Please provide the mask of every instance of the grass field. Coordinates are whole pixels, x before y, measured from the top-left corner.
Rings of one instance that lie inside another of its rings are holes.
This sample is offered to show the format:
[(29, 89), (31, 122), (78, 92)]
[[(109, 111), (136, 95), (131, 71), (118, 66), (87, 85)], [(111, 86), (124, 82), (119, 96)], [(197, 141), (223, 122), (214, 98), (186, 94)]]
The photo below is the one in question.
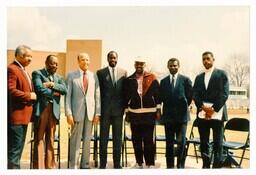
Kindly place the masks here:
[[(61, 159), (61, 168), (63, 169), (67, 168), (68, 142), (68, 126), (63, 111), (60, 122), (61, 129), (60, 131)], [(21, 166), (26, 169), (29, 168), (30, 156), (30, 146), (29, 142), (31, 134), (31, 123), (28, 128), (27, 136), (25, 144), (25, 147), (22, 155)], [(157, 153), (158, 152), (162, 154), (157, 154), (156, 161), (156, 167), (159, 168), (165, 168), (165, 156), (164, 154), (165, 150), (163, 149), (157, 149)], [(229, 119), (235, 117), (248, 118), (249, 120), (249, 115), (246, 110), (231, 110), (233, 111), (228, 111), (229, 115)], [(196, 163), (196, 159), (189, 156), (188, 157), (186, 161), (186, 168), (201, 168), (202, 166), (201, 160), (199, 157), (199, 163)], [(191, 122), (189, 122), (187, 130), (187, 135), (188, 137), (191, 129), (192, 122), (195, 118), (195, 114), (193, 111), (191, 117)], [(243, 136), (244, 135), (239, 135), (230, 133), (229, 136), (233, 139), (231, 140), (240, 141)], [(128, 155), (128, 167), (129, 167), (134, 163), (135, 159), (133, 154), (129, 154), (131, 155)], [(250, 168), (250, 161), (248, 160), (244, 160), (242, 164), (242, 168)], [(164, 135), (164, 129), (162, 126), (158, 126), (156, 130), (157, 134)], [(112, 155), (110, 154), (109, 153), (108, 158), (109, 162), (108, 162), (110, 169), (112, 166)], [(158, 142), (157, 144), (157, 148), (161, 148), (160, 147), (164, 148), (165, 146), (165, 142)], [(189, 153), (189, 155), (193, 154), (193, 146), (190, 146)], [(250, 158), (250, 151), (246, 151), (245, 157)], [(241, 151), (235, 151), (234, 154), (241, 154)], [(127, 126), (126, 125), (128, 133), (130, 131), (129, 126)], [(132, 146), (131, 142), (128, 142), (128, 146)], [(109, 147), (112, 147), (111, 142), (109, 142)], [(111, 148), (108, 152), (112, 152)], [(92, 155), (91, 158), (92, 160)]]

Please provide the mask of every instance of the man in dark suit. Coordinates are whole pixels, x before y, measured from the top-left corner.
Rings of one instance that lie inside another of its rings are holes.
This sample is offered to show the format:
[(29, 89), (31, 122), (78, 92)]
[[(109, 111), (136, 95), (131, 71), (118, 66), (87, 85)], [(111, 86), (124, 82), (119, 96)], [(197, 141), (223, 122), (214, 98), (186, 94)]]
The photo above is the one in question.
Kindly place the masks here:
[(213, 66), (215, 60), (212, 52), (207, 51), (202, 54), (202, 61), (205, 68), (205, 71), (197, 76), (195, 80), (193, 89), (194, 91), (194, 99), (197, 109), (197, 117), (199, 118), (198, 125), (201, 143), (200, 144), (201, 153), (203, 161), (203, 168), (210, 168), (210, 164), (211, 162), (209, 152), (209, 140), (210, 130), (212, 127), (213, 135), (213, 151), (214, 157), (213, 168), (220, 168), (222, 159), (222, 150), (224, 121), (228, 120), (227, 119), (227, 110), (225, 104), (228, 98), (229, 92), (229, 85), (228, 78), (226, 74), (223, 70), (218, 69)]
[(15, 61), (8, 66), (8, 137), (8, 169), (20, 169), (20, 160), (22, 153), (26, 136), (27, 126), (31, 119), (32, 113), (32, 102), (36, 99), (36, 95), (33, 91), (33, 86), (29, 75), (24, 68), (29, 65), (32, 59), (32, 52), (30, 47), (24, 45), (16, 47), (15, 54)]
[(97, 74), (99, 81), (101, 96), (101, 113), (102, 115), (100, 119), (100, 168), (106, 168), (107, 158), (107, 149), (109, 134), (110, 125), (112, 125), (113, 149), (113, 158), (114, 168), (121, 168), (120, 161), (121, 150), (122, 140), (122, 129), (124, 109), (124, 102), (123, 85), (125, 78), (126, 80), (127, 73), (126, 71), (116, 66), (118, 57), (118, 54), (114, 51), (110, 51), (107, 56), (107, 61), (108, 59), (109, 66), (97, 71)]
[[(35, 104), (34, 109), (34, 118), (35, 116), (34, 127), (35, 142), (34, 151), (34, 168), (43, 169), (45, 168), (48, 169), (56, 168), (54, 157), (54, 141), (56, 125), (60, 117), (60, 99), (61, 95), (65, 95), (67, 91), (66, 85), (62, 77), (56, 73), (58, 66), (58, 60), (57, 56), (53, 55), (48, 55), (45, 62), (45, 68), (32, 72), (32, 78), (38, 99)], [(44, 145), (46, 145), (46, 149), (44, 149)]]
[(177, 153), (177, 168), (184, 168), (185, 156), (186, 131), (187, 127), (187, 123), (190, 117), (189, 115), (189, 111), (188, 107), (192, 100), (192, 84), (191, 80), (187, 77), (179, 73), (178, 72), (180, 65), (178, 58), (171, 58), (168, 62), (167, 66), (171, 75), (169, 75), (160, 81), (160, 93), (161, 99), (163, 103), (163, 111), (162, 120), (165, 125), (166, 145), (166, 160), (167, 168), (174, 168), (174, 141), (176, 140), (178, 146)]

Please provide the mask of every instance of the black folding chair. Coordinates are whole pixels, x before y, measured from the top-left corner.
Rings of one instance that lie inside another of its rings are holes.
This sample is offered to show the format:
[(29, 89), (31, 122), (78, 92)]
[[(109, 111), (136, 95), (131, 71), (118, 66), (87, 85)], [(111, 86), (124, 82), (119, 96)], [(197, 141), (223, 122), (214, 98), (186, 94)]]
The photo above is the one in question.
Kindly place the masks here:
[(162, 122), (157, 120), (155, 123), (155, 128), (154, 132), (155, 138), (154, 137), (155, 143), (155, 159), (157, 159), (157, 155), (160, 154), (160, 155), (163, 154), (165, 155), (166, 153), (166, 139), (164, 125)]
[(125, 121), (124, 120), (123, 127), (123, 142), (122, 151), (123, 149), (122, 154), (123, 154), (122, 157), (124, 157), (122, 163), (123, 161), (124, 166), (127, 167), (128, 161), (128, 154), (134, 154), (133, 146), (132, 146), (128, 146), (128, 143), (126, 142), (130, 142), (130, 145), (132, 144), (132, 141), (131, 132), (129, 132), (128, 133), (127, 128), (129, 128), (129, 123)]
[[(198, 121), (197, 117), (193, 122), (189, 136), (189, 137), (186, 142), (187, 146), (187, 154), (185, 155), (189, 156), (196, 157), (196, 161), (198, 164), (198, 156), (199, 158), (198, 152), (200, 152), (200, 148), (199, 150), (200, 144), (200, 139), (198, 135), (198, 134), (197, 135), (194, 133), (198, 133), (197, 131), (198, 131)], [(189, 155), (188, 152), (190, 144), (193, 144), (194, 150), (194, 155)], [(195, 130), (196, 130), (197, 130), (196, 132)]]
[[(223, 162), (223, 166), (228, 167), (226, 166), (232, 167), (232, 165), (235, 165), (235, 167), (241, 168), (241, 166), (243, 159), (250, 159), (245, 157), (244, 158), (246, 150), (248, 150), (249, 146), (249, 138), (250, 134), (249, 127), (250, 123), (248, 119), (242, 118), (233, 118), (229, 120), (228, 120), (226, 124), (225, 123), (224, 134), (224, 138), (223, 149), (226, 154)], [(242, 151), (241, 155), (235, 154), (230, 150), (240, 150)], [(230, 138), (231, 134), (236, 134), (236, 138), (235, 140)], [(236, 159), (234, 158), (238, 158), (238, 162)]]

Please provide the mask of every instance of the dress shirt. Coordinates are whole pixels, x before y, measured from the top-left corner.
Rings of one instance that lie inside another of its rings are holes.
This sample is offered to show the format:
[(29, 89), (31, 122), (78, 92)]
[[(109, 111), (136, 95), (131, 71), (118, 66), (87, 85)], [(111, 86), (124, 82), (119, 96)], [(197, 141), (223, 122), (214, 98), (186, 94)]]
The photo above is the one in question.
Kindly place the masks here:
[[(117, 79), (116, 80), (117, 76), (117, 68), (116, 67), (112, 67), (108, 66), (108, 67), (110, 74), (113, 85), (115, 85), (113, 84), (117, 82), (116, 81)], [(113, 68), (114, 70), (114, 78), (113, 75)], [(114, 79), (115, 81), (115, 82), (113, 81)]]
[[(174, 75), (170, 74), (170, 84), (172, 84), (172, 77), (174, 78), (174, 88), (176, 84), (177, 76), (178, 76), (178, 73), (175, 74)], [(173, 77), (174, 76), (174, 77)]]
[(209, 69), (207, 69), (205, 70), (205, 74), (204, 81), (205, 87), (207, 90), (209, 82), (209, 81), (211, 77), (212, 73), (214, 69), (214, 67), (213, 67)]

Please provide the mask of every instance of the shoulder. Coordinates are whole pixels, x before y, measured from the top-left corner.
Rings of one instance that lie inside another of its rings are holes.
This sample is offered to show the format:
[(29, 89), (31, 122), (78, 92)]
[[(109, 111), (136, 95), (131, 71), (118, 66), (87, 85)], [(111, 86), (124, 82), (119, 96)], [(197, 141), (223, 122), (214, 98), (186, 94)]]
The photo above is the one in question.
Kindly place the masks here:
[(79, 76), (79, 71), (77, 70), (75, 71), (73, 71), (68, 73), (66, 79), (67, 77), (67, 81), (68, 80), (74, 79), (74, 78)]
[(44, 69), (39, 69), (41, 70), (34, 70), (32, 73), (32, 75), (42, 74), (43, 70)]
[(118, 67), (117, 70), (122, 73), (125, 74), (127, 74), (127, 71), (125, 69)]
[(196, 79), (201, 78), (199, 77), (203, 77), (204, 73), (205, 72), (203, 72), (199, 73), (196, 77)]
[(185, 75), (181, 74), (179, 74), (180, 78), (186, 81), (191, 81), (189, 77)]
[(169, 80), (169, 76), (170, 75), (166, 76), (160, 80), (161, 83), (165, 82)]
[(103, 67), (105, 68), (100, 69), (95, 73), (100, 74), (101, 74), (105, 73), (108, 69), (108, 67)]
[(221, 69), (215, 68), (214, 71), (219, 74), (224, 75), (228, 74), (225, 72), (227, 71), (225, 71)]
[(145, 72), (144, 75), (145, 78), (149, 78), (150, 79), (155, 80), (156, 78), (155, 74), (154, 74), (150, 72)]

